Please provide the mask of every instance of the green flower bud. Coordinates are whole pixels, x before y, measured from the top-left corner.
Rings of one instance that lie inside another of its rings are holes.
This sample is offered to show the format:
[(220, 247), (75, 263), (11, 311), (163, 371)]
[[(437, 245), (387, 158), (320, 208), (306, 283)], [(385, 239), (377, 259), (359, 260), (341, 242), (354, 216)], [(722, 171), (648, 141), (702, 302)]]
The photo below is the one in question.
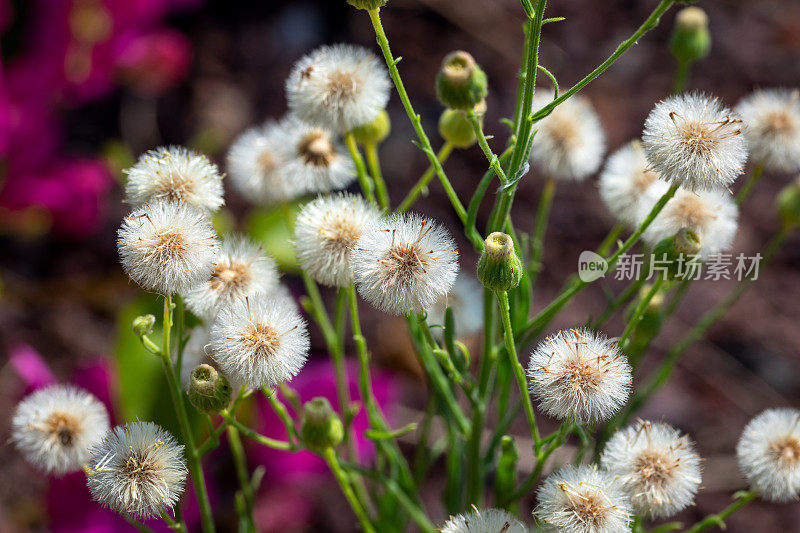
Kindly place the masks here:
[(469, 53), (462, 51), (457, 51), (446, 56), (436, 79), (437, 96), (441, 103), (449, 108), (465, 110), (473, 108), (485, 98), (488, 92), (486, 75)]
[(485, 247), (479, 260), (477, 269), (478, 277), (484, 287), (496, 291), (506, 291), (519, 285), (522, 275), (522, 264), (515, 251), (513, 241), (509, 235), (499, 232), (494, 232), (485, 239)]
[(323, 397), (317, 397), (304, 404), (301, 422), (301, 436), (306, 446), (312, 450), (319, 451), (336, 446), (342, 441), (344, 434), (344, 428), (341, 420), (337, 413), (333, 410), (328, 400)]
[(190, 375), (190, 381), (189, 398), (190, 402), (199, 412), (207, 414), (217, 413), (228, 406), (231, 400), (232, 392), (231, 386), (226, 378), (213, 367), (207, 364), (201, 364), (193, 369)]
[(671, 280), (679, 276), (687, 274), (687, 263), (700, 251), (702, 243), (698, 234), (689, 228), (682, 228), (678, 233), (657, 243), (653, 251), (653, 258), (658, 268), (658, 272), (666, 272), (666, 278)]
[(156, 319), (154, 315), (149, 314), (136, 317), (132, 322), (132, 328), (135, 334), (139, 337), (153, 333), (153, 327), (155, 323)]
[(389, 134), (391, 130), (391, 123), (388, 113), (383, 109), (373, 121), (353, 129), (351, 133), (359, 144), (364, 145), (380, 144)]
[(777, 205), (779, 214), (783, 223), (789, 227), (795, 227), (800, 226), (800, 176), (796, 180), (784, 188), (779, 194), (777, 198)]
[(677, 14), (670, 42), (670, 49), (674, 57), (681, 63), (697, 61), (707, 56), (711, 46), (711, 38), (708, 29), (708, 18), (705, 12), (699, 7), (690, 6), (683, 9)]
[(363, 9), (368, 10), (377, 9), (384, 6), (388, 0), (347, 0), (347, 3), (359, 9)]
[[(439, 131), (442, 138), (451, 144), (456, 148), (464, 149), (472, 146), (478, 141), (471, 123), (463, 110), (450, 109), (446, 109), (442, 114), (439, 121)], [(484, 99), (473, 108), (480, 122), (483, 123), (483, 116), (486, 111), (486, 104)]]

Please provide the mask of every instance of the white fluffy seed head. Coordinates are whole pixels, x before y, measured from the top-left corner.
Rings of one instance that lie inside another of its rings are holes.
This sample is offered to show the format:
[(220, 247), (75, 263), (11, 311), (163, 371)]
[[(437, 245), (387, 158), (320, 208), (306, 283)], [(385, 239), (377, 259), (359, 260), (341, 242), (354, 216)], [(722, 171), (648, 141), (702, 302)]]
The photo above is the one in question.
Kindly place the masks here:
[(271, 387), (291, 379), (301, 370), (305, 363), (310, 344), (306, 324), (293, 304), (284, 293), (278, 291), (273, 294), (239, 302), (221, 311), (210, 330), (209, 339), (211, 354), (225, 374), (253, 389), (263, 386)]
[(619, 410), (629, 396), (632, 379), (631, 367), (617, 345), (606, 337), (587, 330), (571, 330), (561, 331), (541, 342), (531, 355), (528, 368), (531, 393), (540, 401), (540, 408), (549, 415), (558, 419), (571, 419), (581, 423), (589, 423), (606, 420)]
[(52, 385), (29, 394), (17, 405), (11, 423), (11, 440), (26, 460), (43, 472), (59, 476), (71, 472), (81, 470), (88, 459), (91, 447), (98, 443), (109, 429), (109, 418), (105, 406), (91, 394), (79, 388), (67, 385)]
[(111, 430), (104, 439), (93, 448), (92, 455), (87, 471), (87, 483), (93, 499), (117, 512), (143, 519), (157, 516), (177, 503), (183, 491), (187, 472), (182, 445), (177, 444), (171, 434), (152, 422), (134, 422)]
[(479, 510), (474, 507), (473, 511), (452, 517), (445, 523), (441, 529), (441, 533), (527, 533), (528, 529), (524, 524), (511, 514), (503, 510), (497, 509), (491, 509)]
[(388, 103), (390, 84), (385, 66), (373, 53), (364, 48), (351, 45), (339, 44), (319, 48), (302, 58), (295, 64), (286, 84), (287, 97), (289, 108), (294, 114), (310, 123), (322, 126), (337, 133), (343, 133), (371, 122)]
[(766, 410), (751, 420), (745, 428), (737, 446), (737, 454), (741, 472), (750, 484), (751, 488), (759, 492), (764, 499), (777, 502), (784, 502), (796, 500), (800, 497), (800, 410), (786, 408)]
[(657, 103), (645, 121), (643, 142), (648, 162), (664, 181), (692, 190), (709, 190), (727, 188), (742, 172), (747, 156), (747, 147), (742, 131), (741, 120), (729, 109), (723, 106), (719, 100), (699, 93), (689, 93), (670, 97)]
[(631, 507), (627, 496), (615, 476), (590, 465), (570, 466), (563, 468), (550, 475), (544, 482), (538, 492), (538, 504), (533, 514), (545, 524), (545, 531), (563, 533), (620, 533), (628, 531), (631, 513)]
[(144, 289), (167, 295), (178, 293), (185, 294), (204, 281), (212, 274), (219, 249), (219, 245), (209, 220), (204, 213), (187, 205), (170, 202), (158, 202), (147, 204), (135, 210), (125, 218), (119, 230), (117, 243), (122, 265), (129, 277)]
[[(458, 275), (451, 291), (441, 297), (430, 307), (426, 309), (428, 324), (444, 325), (446, 308), (451, 307), (453, 311), (453, 315), (457, 337), (462, 339), (478, 332), (483, 328), (483, 292), (484, 288), (475, 277), (462, 271)], [(443, 329), (437, 328), (434, 333), (441, 333)]]
[(270, 293), (278, 287), (279, 276), (275, 262), (267, 256), (259, 245), (242, 235), (233, 235), (223, 239), (213, 272), (208, 280), (198, 285), (184, 296), (188, 308), (199, 317), (208, 322), (212, 322), (221, 309), (225, 308), (246, 297), (252, 298)]
[(261, 126), (247, 130), (235, 140), (228, 151), (227, 160), (227, 167), (232, 185), (244, 197), (254, 203), (268, 205), (289, 201), (303, 194), (304, 190), (300, 181), (293, 179), (283, 171), (287, 162), (286, 133), (283, 123), (278, 123), (270, 120)]
[(320, 283), (331, 286), (346, 287), (352, 282), (351, 254), (355, 245), (365, 228), (377, 221), (381, 216), (379, 211), (368, 203), (360, 196), (345, 193), (331, 196), (321, 196), (305, 205), (297, 217), (295, 223), (294, 244), (297, 258), (304, 270)]
[(663, 195), (669, 186), (663, 181), (658, 179), (658, 175), (649, 168), (641, 142), (637, 141), (632, 141), (617, 151), (609, 157), (599, 179), (600, 196), (609, 210), (621, 222), (631, 227), (638, 223), (640, 205), (646, 194), (653, 188), (652, 194)]
[(458, 272), (458, 255), (455, 244), (447, 231), (420, 215), (392, 215), (375, 223), (363, 231), (354, 248), (351, 259), (354, 279), (359, 292), (364, 299), (385, 312), (398, 315), (421, 311), (429, 307), (451, 290)]
[(216, 165), (210, 162), (206, 156), (179, 146), (157, 148), (144, 153), (133, 167), (126, 171), (128, 178), (125, 188), (127, 202), (135, 207), (148, 203), (163, 201), (179, 202), (207, 212), (214, 212), (224, 204), (223, 195), (222, 177)]
[[(532, 164), (539, 169), (548, 177), (563, 180), (582, 180), (596, 172), (600, 165), (605, 151), (605, 137), (598, 117), (588, 99), (578, 96), (569, 99), (558, 106), (551, 113), (536, 124), (537, 132), (534, 139), (531, 151)], [(534, 108), (540, 108), (550, 102), (551, 97), (540, 91), (534, 98)]]
[(640, 421), (615, 433), (606, 445), (601, 460), (602, 467), (618, 478), (631, 501), (635, 514), (644, 517), (664, 518), (674, 515), (692, 503), (701, 483), (701, 460), (689, 438), (667, 424)]
[[(733, 240), (738, 226), (738, 208), (730, 193), (724, 190), (695, 192), (679, 189), (674, 197), (670, 199), (645, 232), (642, 238), (648, 244), (653, 246), (664, 239), (673, 236), (683, 228), (691, 229), (700, 237), (701, 247), (698, 255), (703, 260), (728, 248)], [(663, 193), (658, 189), (648, 191), (640, 204), (639, 221), (645, 218)]]
[(779, 172), (794, 173), (800, 171), (800, 92), (796, 89), (767, 89), (756, 91), (743, 99), (736, 108), (746, 126), (745, 133), (752, 159), (759, 164), (763, 164), (766, 169)]
[(285, 135), (282, 142), (283, 158), (286, 162), (281, 171), (284, 175), (283, 180), (296, 182), (305, 192), (326, 192), (344, 188), (353, 182), (356, 176), (353, 161), (343, 146), (331, 131), (323, 127), (312, 125), (296, 117), (290, 116), (281, 122)]

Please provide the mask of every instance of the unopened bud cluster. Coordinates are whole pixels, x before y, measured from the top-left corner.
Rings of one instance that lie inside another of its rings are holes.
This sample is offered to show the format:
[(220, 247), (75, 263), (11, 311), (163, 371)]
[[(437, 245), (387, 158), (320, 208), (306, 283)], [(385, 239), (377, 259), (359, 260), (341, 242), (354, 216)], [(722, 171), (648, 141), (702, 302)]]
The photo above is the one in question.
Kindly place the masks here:
[(488, 84), (486, 75), (470, 54), (463, 51), (456, 51), (445, 57), (436, 79), (437, 96), (441, 103), (450, 108), (464, 110), (472, 109), (486, 97), (488, 90)]
[(207, 414), (216, 413), (226, 408), (230, 403), (232, 392), (231, 386), (226, 378), (213, 367), (207, 364), (201, 364), (192, 370), (190, 377), (189, 399), (192, 404), (199, 412)]
[(478, 277), (484, 287), (496, 291), (506, 291), (519, 285), (522, 275), (522, 264), (515, 251), (513, 240), (509, 235), (499, 232), (495, 232), (486, 237), (484, 250), (479, 260), (477, 269)]
[(334, 447), (341, 443), (344, 435), (344, 428), (341, 420), (337, 413), (333, 410), (328, 400), (323, 397), (317, 397), (306, 403), (303, 407), (303, 412), (301, 422), (301, 434), (303, 441), (307, 447), (313, 450), (320, 451), (330, 447)]

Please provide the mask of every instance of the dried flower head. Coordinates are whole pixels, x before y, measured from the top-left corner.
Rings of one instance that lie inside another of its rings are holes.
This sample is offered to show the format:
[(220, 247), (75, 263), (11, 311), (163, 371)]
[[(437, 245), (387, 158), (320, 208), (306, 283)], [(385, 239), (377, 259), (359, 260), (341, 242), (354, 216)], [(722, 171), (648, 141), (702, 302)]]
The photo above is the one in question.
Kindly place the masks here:
[(388, 103), (390, 84), (385, 66), (374, 54), (364, 48), (352, 45), (340, 44), (318, 48), (297, 62), (286, 82), (287, 97), (290, 110), (303, 120), (338, 133), (343, 133), (371, 122)]
[[(674, 197), (670, 199), (645, 232), (642, 238), (648, 244), (653, 246), (662, 240), (674, 235), (685, 228), (693, 231), (700, 239), (701, 247), (697, 255), (703, 260), (728, 248), (734, 238), (738, 225), (738, 207), (728, 191), (696, 191), (678, 190)], [(640, 204), (639, 221), (648, 215), (660, 195), (658, 190), (654, 189), (647, 193)]]
[(800, 171), (800, 92), (796, 89), (768, 89), (756, 91), (743, 99), (736, 108), (746, 126), (745, 133), (752, 159), (757, 163), (763, 164), (766, 169), (779, 172), (794, 173)]
[(27, 396), (17, 405), (11, 423), (11, 440), (27, 461), (46, 473), (58, 475), (80, 470), (89, 458), (89, 449), (100, 441), (109, 428), (109, 419), (105, 406), (91, 394), (79, 388), (67, 385), (52, 385), (34, 392)]
[(343, 146), (328, 129), (318, 126), (314, 126), (295, 117), (288, 117), (282, 121), (285, 134), (282, 144), (286, 163), (282, 170), (284, 174), (284, 180), (297, 182), (304, 191), (313, 192), (325, 192), (344, 188), (353, 182), (356, 176), (353, 161)]
[(538, 491), (538, 504), (534, 513), (546, 526), (545, 531), (563, 533), (620, 533), (628, 531), (631, 512), (630, 503), (618, 480), (613, 475), (589, 465), (570, 466), (559, 469), (546, 479)]
[(212, 274), (219, 249), (219, 245), (209, 220), (202, 212), (186, 205), (172, 202), (159, 202), (152, 204), (146, 204), (125, 217), (119, 230), (117, 243), (122, 265), (127, 274), (144, 289), (167, 295), (178, 293), (185, 294), (204, 281)]
[(413, 215), (394, 215), (373, 224), (362, 233), (353, 250), (351, 259), (355, 283), (361, 296), (378, 308), (390, 314), (402, 314), (421, 311), (429, 307), (438, 299), (450, 291), (458, 272), (458, 255), (454, 242), (446, 230), (425, 218)]
[(227, 160), (227, 167), (233, 187), (245, 198), (255, 203), (269, 205), (291, 200), (305, 192), (300, 181), (292, 179), (283, 170), (287, 162), (286, 133), (283, 123), (269, 121), (261, 126), (247, 130), (235, 140), (228, 151)]
[(562, 330), (541, 342), (531, 355), (528, 368), (531, 393), (539, 400), (541, 409), (549, 415), (559, 419), (572, 419), (581, 423), (589, 423), (608, 419), (622, 406), (629, 396), (632, 378), (631, 369), (626, 357), (620, 353), (618, 346), (606, 337), (587, 330)]
[(491, 509), (479, 510), (473, 507), (473, 511), (452, 517), (445, 523), (441, 529), (441, 533), (528, 533), (528, 528), (512, 514), (500, 509)]
[(213, 321), (221, 309), (247, 297), (253, 298), (259, 295), (268, 294), (277, 288), (279, 281), (277, 267), (274, 261), (266, 256), (260, 245), (241, 235), (232, 235), (223, 240), (211, 278), (196, 287), (185, 295), (187, 307), (198, 316), (209, 322)]
[(187, 472), (182, 445), (177, 444), (171, 434), (152, 422), (134, 422), (114, 429), (92, 449), (92, 455), (87, 471), (87, 484), (94, 500), (115, 511), (142, 519), (157, 516), (177, 503), (183, 491)]
[(600, 196), (611, 213), (627, 226), (635, 226), (639, 220), (639, 207), (646, 194), (652, 188), (651, 195), (659, 197), (665, 193), (668, 186), (664, 181), (658, 179), (658, 175), (653, 170), (649, 169), (642, 144), (638, 141), (632, 141), (617, 151), (609, 157), (599, 179)]
[(379, 211), (365, 201), (362, 197), (345, 193), (331, 196), (321, 196), (304, 206), (295, 221), (295, 247), (297, 258), (304, 270), (321, 284), (346, 288), (352, 281), (351, 256), (352, 250), (365, 228), (381, 218)]
[(710, 190), (728, 187), (742, 172), (747, 156), (746, 142), (743, 136), (741, 120), (721, 104), (719, 100), (699, 93), (692, 93), (673, 96), (659, 102), (650, 113), (646, 120), (643, 135), (643, 143), (648, 162), (661, 179), (691, 190)]
[(632, 503), (636, 515), (664, 518), (674, 515), (692, 503), (701, 482), (701, 460), (689, 438), (667, 424), (640, 421), (615, 433), (606, 445), (601, 460), (602, 467), (619, 478)]
[(223, 195), (222, 177), (216, 165), (210, 162), (206, 156), (179, 146), (157, 148), (142, 155), (134, 166), (127, 170), (128, 179), (125, 188), (127, 202), (135, 207), (148, 203), (163, 201), (184, 203), (207, 212), (214, 212), (224, 204)]
[(737, 446), (737, 453), (740, 469), (752, 488), (759, 493), (764, 499), (777, 502), (784, 502), (796, 500), (800, 497), (800, 410), (786, 408), (766, 410), (751, 420), (745, 428)]
[(209, 336), (211, 354), (225, 374), (251, 388), (271, 387), (291, 379), (299, 372), (305, 363), (309, 347), (309, 339), (306, 325), (293, 302), (287, 300), (287, 296), (279, 291), (274, 294), (241, 301), (221, 311), (211, 329)]
[[(582, 180), (598, 170), (605, 152), (605, 137), (598, 117), (588, 99), (578, 96), (569, 99), (559, 105), (546, 117), (540, 120), (536, 125), (537, 131), (531, 150), (531, 160), (534, 166), (548, 177), (563, 180)], [(552, 96), (541, 94), (543, 90), (534, 97), (534, 109), (538, 109), (549, 103)]]

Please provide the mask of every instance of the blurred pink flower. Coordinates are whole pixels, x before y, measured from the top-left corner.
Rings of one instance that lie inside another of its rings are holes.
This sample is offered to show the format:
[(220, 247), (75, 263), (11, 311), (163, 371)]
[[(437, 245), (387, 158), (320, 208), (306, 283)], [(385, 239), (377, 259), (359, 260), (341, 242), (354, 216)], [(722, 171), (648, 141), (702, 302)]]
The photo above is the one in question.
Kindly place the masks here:
[(121, 82), (140, 94), (152, 96), (172, 87), (184, 79), (189, 70), (192, 56), (191, 46), (187, 38), (180, 32), (166, 28), (140, 34), (123, 36), (118, 41), (115, 62), (117, 77)]

